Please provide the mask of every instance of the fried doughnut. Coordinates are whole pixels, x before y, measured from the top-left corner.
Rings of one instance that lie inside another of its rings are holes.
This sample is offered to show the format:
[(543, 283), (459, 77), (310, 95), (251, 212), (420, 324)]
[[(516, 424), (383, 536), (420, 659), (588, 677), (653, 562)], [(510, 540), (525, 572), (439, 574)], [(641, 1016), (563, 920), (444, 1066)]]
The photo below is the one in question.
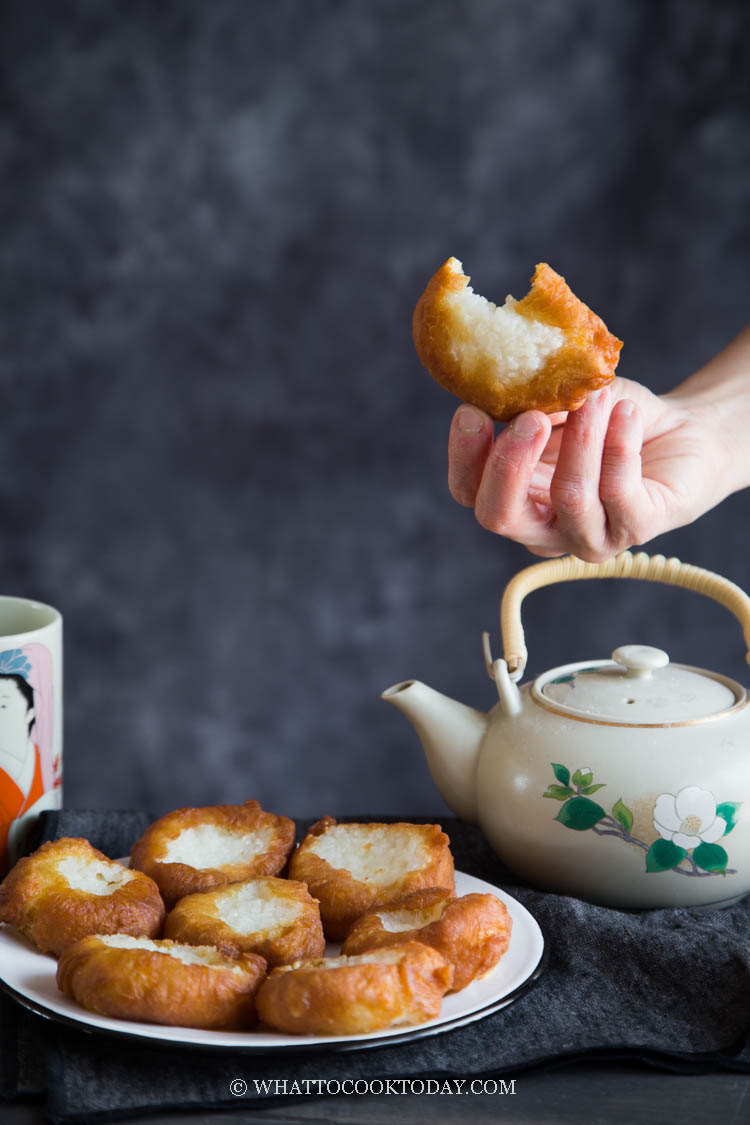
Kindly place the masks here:
[(267, 877), (231, 884), (205, 893), (190, 895), (180, 900), (167, 917), (164, 929), (164, 937), (196, 945), (211, 944), (228, 956), (236, 956), (243, 952), (255, 952), (262, 956), (270, 967), (321, 956), (325, 947), (318, 903), (310, 894), (305, 884), (291, 880)]
[(264, 811), (256, 800), (250, 800), (241, 805), (226, 805), (197, 808), (182, 808), (166, 814), (150, 825), (133, 847), (131, 853), (131, 866), (147, 873), (157, 884), (168, 908), (186, 895), (210, 890), (214, 887), (257, 877), (277, 875), (283, 868), (294, 844), (295, 826), (291, 819)]
[(139, 871), (131, 870), (113, 861), (82, 838), (62, 838), (45, 844), (32, 854), (19, 860), (0, 885), (0, 921), (12, 924), (43, 952), (58, 955), (71, 944), (90, 934), (118, 932), (151, 937), (159, 933), (164, 919), (165, 909), (157, 886), (151, 878)]
[(397, 901), (412, 891), (427, 887), (443, 887), (452, 892), (454, 887), (454, 866), (448, 838), (437, 825), (362, 823), (339, 824), (332, 817), (325, 817), (311, 828), (290, 861), (289, 876), (307, 883), (311, 894), (318, 900), (325, 934), (330, 941), (344, 940), (353, 922), (365, 912)]
[(509, 946), (512, 921), (504, 904), (495, 895), (472, 893), (453, 900), (442, 888), (415, 892), (389, 907), (366, 914), (356, 921), (342, 947), (342, 954), (359, 954), (372, 949), (398, 946), (406, 942), (417, 941), (435, 948), (454, 966), (452, 991), (458, 992), (476, 979), (486, 975), (499, 961)]
[(431, 375), (445, 388), (503, 423), (523, 411), (535, 409), (548, 413), (578, 409), (589, 393), (608, 384), (614, 377), (622, 342), (609, 332), (602, 320), (575, 296), (561, 277), (545, 263), (537, 264), (530, 291), (520, 302), (509, 296), (500, 308), (474, 292), (459, 260), (450, 257), (430, 280), (413, 313), (413, 337), (418, 356)]
[(375, 950), (359, 956), (319, 959), (274, 969), (260, 987), (257, 998), (257, 1011), (262, 1022), (272, 1028), (292, 1034), (364, 1034), (395, 1025), (419, 1023), (439, 1015), (442, 998), (452, 981), (452, 966), (435, 950), (417, 943), (409, 943), (394, 949)]
[(256, 991), (265, 974), (265, 961), (251, 952), (230, 959), (213, 947), (186, 945), (170, 941), (154, 941), (122, 934), (88, 936), (67, 949), (58, 963), (57, 987), (89, 1010), (106, 1016), (155, 1023), (212, 1029), (244, 1028), (254, 1023)]

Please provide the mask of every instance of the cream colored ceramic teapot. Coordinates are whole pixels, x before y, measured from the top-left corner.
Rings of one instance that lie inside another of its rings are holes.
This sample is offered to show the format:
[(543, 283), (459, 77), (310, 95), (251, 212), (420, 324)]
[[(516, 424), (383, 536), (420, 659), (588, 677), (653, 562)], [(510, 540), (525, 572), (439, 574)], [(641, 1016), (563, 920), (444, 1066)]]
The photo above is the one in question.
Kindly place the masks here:
[(739, 620), (750, 648), (750, 597), (730, 581), (675, 559), (626, 552), (603, 564), (590, 564), (571, 557), (536, 564), (517, 574), (506, 589), (500, 610), (505, 659), (492, 659), (488, 634), (484, 634), (485, 661), (501, 699), (488, 715), (446, 697), (415, 680), (388, 687), (382, 696), (409, 716), (422, 740), (433, 779), (448, 805), (463, 819), (478, 822), (495, 852), (514, 872), (537, 886), (607, 905), (632, 908), (730, 903), (750, 890), (750, 709), (745, 688), (725, 675), (671, 662), (666, 652), (648, 646), (627, 644), (615, 650), (611, 660), (589, 660), (551, 669), (519, 688), (527, 657), (520, 614), (522, 599), (533, 590), (554, 583), (587, 578), (639, 578), (700, 592), (729, 608)]

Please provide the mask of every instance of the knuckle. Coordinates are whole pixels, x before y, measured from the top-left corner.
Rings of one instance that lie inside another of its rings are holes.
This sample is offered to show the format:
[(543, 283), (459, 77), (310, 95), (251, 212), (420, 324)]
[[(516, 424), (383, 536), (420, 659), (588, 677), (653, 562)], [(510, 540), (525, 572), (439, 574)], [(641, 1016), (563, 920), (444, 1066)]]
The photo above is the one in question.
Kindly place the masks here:
[(521, 461), (517, 458), (504, 452), (496, 452), (494, 449), (489, 456), (487, 462), (487, 471), (496, 479), (500, 480), (511, 477), (518, 473), (521, 467)]
[(490, 532), (503, 536), (509, 536), (511, 531), (510, 524), (501, 514), (487, 512), (479, 506), (475, 510), (476, 518), (481, 527)]
[(616, 499), (626, 496), (629, 490), (629, 475), (628, 471), (631, 467), (632, 460), (629, 456), (610, 451), (602, 459), (599, 488), (600, 496)]
[(550, 495), (555, 510), (564, 514), (575, 517), (584, 514), (590, 505), (589, 491), (582, 479), (574, 477), (566, 477), (559, 479), (553, 478), (550, 489)]
[(623, 521), (619, 529), (619, 538), (621, 545), (617, 550), (623, 550), (635, 545), (639, 545), (647, 541), (653, 533), (649, 531), (646, 523), (637, 517), (633, 517)]
[(625, 533), (619, 537), (615, 545), (613, 546), (612, 553), (614, 555), (638, 545), (640, 541), (634, 537)]
[(603, 474), (600, 481), (599, 494), (601, 500), (606, 503), (611, 504), (624, 504), (629, 496), (629, 489), (625, 481), (618, 477), (614, 477)]
[(640, 542), (639, 533), (633, 522), (627, 518), (621, 519), (610, 519), (608, 539), (612, 555), (628, 549), (635, 544)]
[(629, 451), (625, 447), (619, 448), (611, 446), (603, 451), (601, 470), (602, 474), (622, 475), (631, 465), (633, 460), (632, 456)]
[(595, 547), (585, 544), (577, 544), (572, 552), (578, 558), (586, 562), (595, 563), (604, 562), (612, 556), (612, 551), (599, 547)]
[(525, 448), (520, 449), (512, 443), (504, 442), (499, 437), (492, 447), (488, 456), (488, 463), (491, 471), (501, 474), (515, 473), (520, 469), (527, 458), (528, 452)]

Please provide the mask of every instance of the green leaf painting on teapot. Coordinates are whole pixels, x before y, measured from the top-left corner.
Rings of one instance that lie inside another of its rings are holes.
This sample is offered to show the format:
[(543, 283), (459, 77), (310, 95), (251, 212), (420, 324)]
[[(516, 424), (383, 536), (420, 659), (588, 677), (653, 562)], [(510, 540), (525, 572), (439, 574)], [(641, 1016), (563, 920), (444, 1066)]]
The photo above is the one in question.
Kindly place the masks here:
[(645, 869), (648, 874), (670, 870), (689, 877), (706, 877), (736, 873), (735, 869), (728, 867), (728, 853), (719, 841), (731, 832), (738, 820), (741, 803), (732, 801), (717, 802), (711, 792), (694, 785), (684, 787), (676, 794), (662, 793), (656, 798), (651, 815), (657, 837), (651, 844), (633, 835), (634, 814), (620, 796), (608, 811), (591, 796), (607, 784), (595, 782), (593, 772), (589, 767), (580, 767), (573, 772), (561, 763), (551, 763), (555, 781), (548, 786), (542, 796), (562, 803), (555, 819), (568, 829), (579, 831), (592, 830), (596, 835), (616, 837), (645, 851)]

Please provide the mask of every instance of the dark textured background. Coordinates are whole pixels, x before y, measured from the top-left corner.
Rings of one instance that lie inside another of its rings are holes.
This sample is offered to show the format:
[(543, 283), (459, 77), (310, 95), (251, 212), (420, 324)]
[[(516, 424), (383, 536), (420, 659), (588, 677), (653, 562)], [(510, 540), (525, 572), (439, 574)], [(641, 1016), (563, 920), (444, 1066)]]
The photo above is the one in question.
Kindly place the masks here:
[[(74, 805), (167, 807), (257, 796), (267, 807), (299, 816), (362, 810), (430, 812), (442, 809), (407, 721), (378, 700), (382, 687), (410, 675), (480, 707), (494, 702), (481, 657), (480, 632), (497, 628), (497, 600), (508, 578), (533, 560), (523, 548), (486, 533), (446, 493), (445, 444), (454, 401), (424, 374), (410, 344), (410, 311), (429, 274), (451, 253), (462, 259), (481, 293), (522, 296), (536, 260), (549, 260), (625, 341), (619, 372), (662, 392), (677, 384), (739, 331), (747, 308), (748, 91), (739, 56), (748, 33), (745, 4), (600, 0), (296, 2), (27, 3), (2, 5), (3, 82), (0, 391), (0, 590), (54, 602), (66, 618), (66, 802)], [(689, 594), (636, 584), (602, 584), (539, 592), (526, 605), (531, 673), (567, 660), (606, 655), (620, 642), (656, 643), (678, 658), (747, 678), (739, 629), (725, 611)], [(748, 584), (748, 493), (650, 545)]]

